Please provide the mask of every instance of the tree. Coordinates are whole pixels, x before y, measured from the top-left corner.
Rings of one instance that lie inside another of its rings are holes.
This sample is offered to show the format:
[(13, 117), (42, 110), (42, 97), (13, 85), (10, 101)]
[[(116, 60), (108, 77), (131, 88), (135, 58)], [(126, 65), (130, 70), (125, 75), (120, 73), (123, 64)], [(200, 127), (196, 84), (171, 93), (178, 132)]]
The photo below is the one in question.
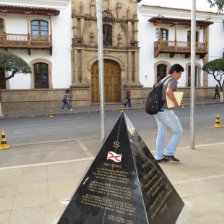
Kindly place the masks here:
[[(5, 78), (4, 76), (2, 77), (0, 77), (0, 83), (10, 79), (12, 78), (18, 73), (26, 74), (31, 73), (31, 69), (29, 65), (21, 58), (12, 53), (4, 51), (5, 50), (0, 50), (0, 69), (4, 71), (9, 72), (9, 76)], [(1, 91), (0, 94), (0, 116), (3, 116), (1, 109)]]
[(2, 69), (5, 71), (10, 72), (10, 74), (7, 78), (3, 77), (0, 79), (0, 83), (7, 80), (12, 78), (14, 77), (16, 73), (21, 73), (26, 74), (31, 73), (31, 69), (30, 67), (23, 59), (16, 55), (10, 52), (6, 52), (2, 50), (0, 50), (0, 69)]
[(214, 79), (217, 81), (220, 88), (221, 95), (220, 100), (222, 103), (223, 99), (223, 90), (222, 85), (224, 85), (224, 58), (219, 58), (221, 59), (217, 59), (210, 61), (203, 66), (202, 69), (202, 70), (206, 72), (210, 75), (213, 75)]
[(224, 7), (224, 0), (208, 0), (208, 1), (210, 4), (211, 9), (212, 7), (217, 6), (218, 10), (218, 12), (222, 12)]

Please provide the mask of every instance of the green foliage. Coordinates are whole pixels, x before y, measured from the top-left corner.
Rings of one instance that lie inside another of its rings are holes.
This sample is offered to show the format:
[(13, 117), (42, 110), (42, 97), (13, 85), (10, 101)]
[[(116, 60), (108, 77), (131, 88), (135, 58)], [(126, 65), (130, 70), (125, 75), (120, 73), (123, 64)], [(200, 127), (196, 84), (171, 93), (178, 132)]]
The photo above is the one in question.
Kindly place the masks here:
[(224, 85), (224, 79), (223, 81), (224, 75), (224, 58), (219, 58), (221, 59), (216, 59), (209, 62), (205, 64), (202, 68), (202, 70), (206, 72), (211, 75), (213, 75), (214, 78), (218, 83), (220, 87), (220, 91), (222, 88), (223, 83)]
[[(30, 67), (23, 59), (16, 55), (10, 52), (7, 52), (3, 50), (0, 50), (0, 68), (5, 70), (6, 71), (11, 72), (11, 75), (4, 80), (6, 80), (12, 78), (17, 73), (21, 73), (26, 74), (31, 73), (31, 69)], [(0, 80), (0, 81), (4, 81), (2, 80)]]
[(218, 12), (222, 12), (223, 10), (224, 4), (224, 0), (208, 0), (208, 1), (210, 4), (211, 9), (212, 7), (217, 6), (218, 10)]
[(219, 58), (221, 59), (216, 59), (209, 62), (204, 65), (202, 69), (208, 73), (211, 74), (214, 72), (224, 72), (224, 58)]

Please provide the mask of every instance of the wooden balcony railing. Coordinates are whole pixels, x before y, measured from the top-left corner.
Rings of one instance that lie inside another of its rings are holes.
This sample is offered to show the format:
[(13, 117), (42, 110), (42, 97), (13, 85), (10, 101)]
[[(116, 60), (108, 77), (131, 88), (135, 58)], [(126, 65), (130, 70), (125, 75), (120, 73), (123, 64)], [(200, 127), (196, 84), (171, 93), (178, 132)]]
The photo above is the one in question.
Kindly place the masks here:
[(21, 34), (0, 34), (0, 47), (3, 48), (15, 48), (20, 49), (18, 48), (28, 49), (30, 54), (30, 49), (49, 49), (51, 52), (52, 48), (52, 36), (50, 35), (39, 35)]
[[(159, 41), (156, 41), (154, 44), (154, 56), (157, 57), (161, 53), (170, 53), (170, 57), (172, 57), (176, 54), (185, 54), (185, 56), (186, 58), (190, 56), (191, 52), (191, 42), (177, 41), (168, 41), (163, 40)], [(196, 54), (200, 56), (200, 58), (203, 58), (207, 53), (207, 44), (205, 43), (196, 42)]]

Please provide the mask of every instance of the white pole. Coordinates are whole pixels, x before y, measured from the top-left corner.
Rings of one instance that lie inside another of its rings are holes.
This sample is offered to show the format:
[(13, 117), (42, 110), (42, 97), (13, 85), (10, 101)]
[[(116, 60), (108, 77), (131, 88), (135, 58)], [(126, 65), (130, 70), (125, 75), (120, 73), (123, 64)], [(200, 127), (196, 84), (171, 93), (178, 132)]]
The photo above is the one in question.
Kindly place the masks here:
[(105, 124), (104, 105), (104, 72), (103, 53), (103, 44), (102, 19), (102, 0), (97, 0), (97, 22), (98, 40), (98, 58), (99, 76), (99, 81), (100, 99), (100, 108), (101, 132), (101, 143), (103, 143), (105, 135)]
[(3, 117), (4, 116), (2, 112), (1, 101), (0, 103), (0, 117)]
[(195, 50), (196, 24), (196, 0), (192, 0), (191, 20), (191, 100), (190, 107), (191, 105), (190, 112), (190, 147), (191, 149), (195, 149)]

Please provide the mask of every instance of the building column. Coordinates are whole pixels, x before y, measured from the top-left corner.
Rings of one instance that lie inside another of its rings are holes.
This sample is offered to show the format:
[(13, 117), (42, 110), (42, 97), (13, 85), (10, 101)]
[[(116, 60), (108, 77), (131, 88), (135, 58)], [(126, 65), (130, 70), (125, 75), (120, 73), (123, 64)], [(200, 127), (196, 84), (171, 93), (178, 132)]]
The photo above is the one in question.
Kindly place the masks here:
[(72, 85), (75, 86), (79, 86), (80, 84), (78, 77), (78, 71), (79, 73), (78, 66), (78, 53), (77, 49), (74, 49), (73, 52), (73, 67), (72, 72), (73, 70)]
[(131, 34), (132, 30), (132, 24), (129, 20), (128, 23), (128, 44), (130, 47), (132, 38), (132, 32)]
[(128, 74), (127, 75), (127, 85), (131, 85), (132, 83), (132, 51), (130, 50), (128, 50), (128, 56), (127, 71)]
[(83, 85), (85, 86), (89, 86), (88, 83), (89, 83), (88, 80), (87, 74), (88, 76), (87, 67), (87, 63), (86, 59), (87, 57), (87, 53), (86, 51), (82, 49), (81, 52), (81, 56), (80, 61), (81, 59), (80, 65), (81, 63), (81, 69), (82, 81), (81, 83), (83, 87)]
[(83, 33), (85, 22), (84, 18), (81, 18), (80, 23), (80, 36), (81, 38)]
[(135, 51), (135, 83), (134, 81), (135, 85), (140, 85), (139, 74), (139, 51)]

